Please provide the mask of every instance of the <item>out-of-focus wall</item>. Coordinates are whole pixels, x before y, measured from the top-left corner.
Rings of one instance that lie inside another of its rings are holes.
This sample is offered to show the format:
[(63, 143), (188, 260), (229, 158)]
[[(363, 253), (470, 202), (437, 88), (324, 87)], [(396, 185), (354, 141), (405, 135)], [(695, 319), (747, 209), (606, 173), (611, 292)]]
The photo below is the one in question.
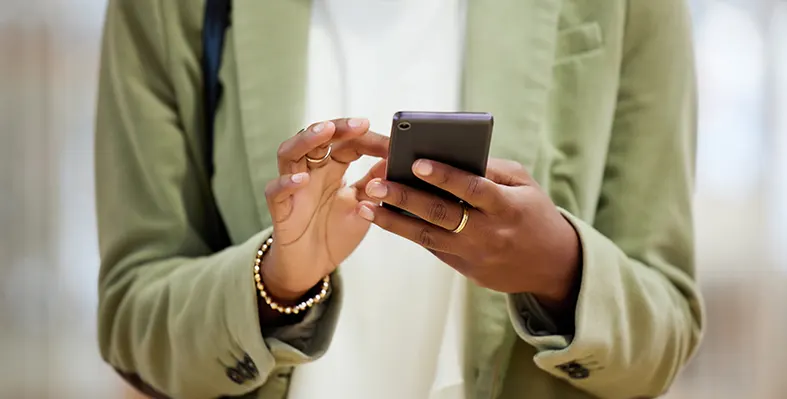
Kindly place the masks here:
[(99, 39), (105, 1), (79, 0), (0, 0), (0, 398), (117, 398), (122, 386), (100, 359), (95, 336), (96, 283), (98, 259), (93, 206), (92, 160), (92, 125)]
[[(105, 0), (0, 0), (0, 259), (0, 398), (121, 398), (131, 394), (99, 358), (95, 337), (97, 259), (92, 177), (92, 125), (100, 33)], [(698, 254), (702, 283), (708, 307), (708, 334), (700, 355), (684, 373), (668, 398), (787, 398), (787, 381), (780, 374), (787, 357), (782, 337), (787, 334), (786, 290), (787, 282), (787, 3), (776, 0), (693, 0), (701, 96), (701, 134), (699, 148), (697, 206)]]
[(707, 335), (700, 355), (682, 377), (672, 394), (677, 398), (787, 398), (787, 381), (781, 377), (780, 365), (787, 361), (787, 351), (782, 339), (787, 330), (787, 290), (787, 195), (787, 45), (787, 2), (772, 0), (697, 0), (692, 2), (695, 22), (695, 32), (700, 88), (700, 135), (696, 213), (698, 236), (698, 256), (703, 289), (708, 307)]

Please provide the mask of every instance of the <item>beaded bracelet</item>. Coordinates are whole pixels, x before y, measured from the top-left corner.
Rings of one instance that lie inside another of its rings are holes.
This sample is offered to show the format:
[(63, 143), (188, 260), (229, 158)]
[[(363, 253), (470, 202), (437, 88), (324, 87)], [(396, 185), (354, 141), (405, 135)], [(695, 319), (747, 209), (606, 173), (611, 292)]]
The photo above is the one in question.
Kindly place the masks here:
[(272, 299), (265, 289), (261, 276), (260, 270), (263, 256), (271, 246), (273, 242), (273, 237), (269, 237), (258, 250), (255, 258), (254, 273), (254, 278), (258, 292), (270, 308), (284, 314), (298, 314), (313, 306), (322, 302), (327, 298), (328, 291), (330, 287), (330, 275), (325, 276), (322, 280), (322, 284), (319, 293), (296, 305), (292, 306), (283, 306)]

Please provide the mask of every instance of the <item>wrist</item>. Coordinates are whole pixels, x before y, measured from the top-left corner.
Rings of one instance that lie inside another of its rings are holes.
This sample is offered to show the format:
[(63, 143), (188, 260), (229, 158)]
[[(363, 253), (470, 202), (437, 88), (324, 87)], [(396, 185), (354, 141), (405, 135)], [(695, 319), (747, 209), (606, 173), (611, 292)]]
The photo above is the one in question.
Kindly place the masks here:
[(541, 292), (532, 293), (536, 300), (547, 310), (552, 314), (561, 314), (574, 310), (578, 297), (581, 279), (581, 273), (577, 271), (569, 282), (561, 282), (559, 287)]
[(551, 311), (560, 312), (571, 310), (575, 307), (581, 283), (582, 255), (581, 243), (578, 235), (572, 224), (561, 215), (563, 221), (556, 248), (550, 262), (551, 276), (551, 282), (542, 285), (543, 289), (533, 294), (540, 304)]
[(301, 284), (295, 283), (284, 277), (279, 272), (281, 264), (278, 259), (277, 255), (276, 244), (267, 253), (260, 269), (260, 274), (269, 295), (282, 304), (291, 305), (301, 301), (317, 283), (316, 281), (311, 284)]
[(258, 249), (254, 264), (254, 279), (257, 291), (260, 326), (263, 331), (267, 328), (289, 324), (297, 322), (308, 309), (326, 300), (330, 286), (330, 275), (323, 277), (322, 283), (307, 289), (299, 290), (281, 283), (275, 278), (276, 274), (269, 271), (282, 270), (275, 268), (283, 265), (277, 262), (273, 245), (274, 241), (273, 237), (269, 237)]

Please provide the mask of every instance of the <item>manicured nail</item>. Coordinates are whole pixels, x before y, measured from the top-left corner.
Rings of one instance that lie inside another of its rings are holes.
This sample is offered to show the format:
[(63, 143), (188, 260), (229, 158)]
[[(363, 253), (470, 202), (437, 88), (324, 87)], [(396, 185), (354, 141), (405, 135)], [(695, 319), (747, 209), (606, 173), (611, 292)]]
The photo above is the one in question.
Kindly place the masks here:
[(429, 176), (433, 171), (433, 167), (431, 163), (431, 162), (423, 160), (419, 160), (415, 163), (414, 168), (414, 172), (422, 176)]
[(373, 222), (374, 218), (374, 214), (372, 210), (368, 207), (364, 205), (361, 205), (358, 211), (359, 216), (364, 219), (370, 222)]
[(320, 123), (319, 123), (312, 128), (312, 131), (315, 133), (319, 133), (325, 128), (325, 124), (326, 123), (322, 122)]
[(305, 179), (307, 175), (307, 173), (298, 173), (291, 176), (291, 178), (292, 182), (298, 184), (302, 183)]
[(361, 126), (364, 123), (365, 119), (357, 118), (352, 118), (347, 121), (347, 125), (351, 128), (357, 128)]
[(367, 194), (372, 197), (383, 199), (387, 194), (387, 187), (383, 184), (379, 182), (371, 182), (367, 187)]

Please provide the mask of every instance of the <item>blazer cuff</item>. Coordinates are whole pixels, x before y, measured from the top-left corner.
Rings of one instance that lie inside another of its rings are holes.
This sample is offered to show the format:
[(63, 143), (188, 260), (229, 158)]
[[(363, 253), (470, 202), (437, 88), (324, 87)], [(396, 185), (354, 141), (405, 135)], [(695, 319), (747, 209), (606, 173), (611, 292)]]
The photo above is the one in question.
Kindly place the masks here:
[(573, 336), (556, 334), (557, 329), (553, 320), (531, 295), (509, 295), (508, 302), (509, 315), (517, 335), (538, 350), (534, 360), (540, 368), (558, 378), (572, 380), (579, 386), (583, 385), (583, 381), (590, 381), (594, 375), (602, 373), (605, 366), (604, 362), (612, 349), (609, 335), (618, 328), (615, 313), (615, 303), (623, 299), (616, 293), (623, 288), (621, 282), (619, 251), (592, 227), (561, 208), (561, 212), (577, 231), (583, 248), (582, 279), (575, 314), (575, 330)]
[(569, 343), (573, 338), (573, 334), (566, 334), (560, 331), (554, 319), (549, 313), (537, 300), (532, 294), (525, 293), (519, 294), (508, 294), (507, 299), (508, 312), (516, 330), (522, 330), (524, 334), (540, 337), (553, 336), (559, 335), (565, 338)]
[(296, 365), (314, 360), (322, 356), (327, 350), (334, 333), (340, 307), (342, 289), (341, 285), (342, 281), (339, 273), (334, 273), (331, 278), (331, 287), (326, 300), (310, 309), (299, 323), (273, 329), (263, 335), (266, 343), (281, 365)]
[(270, 236), (270, 228), (244, 243), (245, 248), (239, 251), (243, 258), (231, 263), (232, 267), (225, 270), (229, 277), (222, 280), (227, 285), (223, 291), (226, 295), (224, 308), (230, 337), (234, 344), (235, 350), (234, 357), (238, 359), (250, 357), (260, 370), (258, 383), (262, 384), (265, 377), (275, 368), (294, 366), (315, 360), (325, 353), (333, 336), (341, 303), (341, 281), (339, 277), (332, 278), (333, 288), (329, 300), (311, 310), (302, 321), (297, 324), (277, 329), (271, 336), (264, 336), (260, 329), (257, 294), (252, 271), (254, 258), (260, 244)]

